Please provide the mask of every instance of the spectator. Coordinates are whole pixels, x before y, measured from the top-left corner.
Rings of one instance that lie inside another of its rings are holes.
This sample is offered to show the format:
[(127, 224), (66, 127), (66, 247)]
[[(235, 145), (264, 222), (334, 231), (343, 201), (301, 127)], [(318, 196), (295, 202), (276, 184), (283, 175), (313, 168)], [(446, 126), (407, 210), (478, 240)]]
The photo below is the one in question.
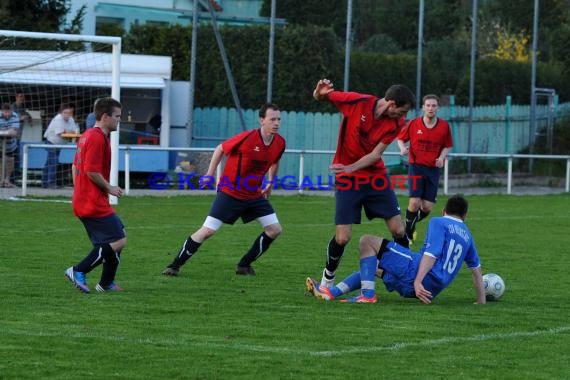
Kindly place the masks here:
[(26, 101), (26, 97), (24, 93), (18, 92), (15, 96), (15, 101), (12, 105), (12, 111), (16, 113), (19, 118), (20, 128), (20, 132), (17, 138), (16, 150), (13, 155), (15, 172), (13, 172), (11, 180), (15, 183), (16, 177), (16, 172), (20, 167), (20, 144), (21, 132), (23, 128), (27, 125), (32, 128), (32, 117), (27, 111)]
[[(68, 133), (79, 132), (78, 128), (73, 118), (74, 108), (71, 104), (62, 104), (60, 108), (60, 112), (52, 119), (44, 135), (45, 140), (46, 138), (48, 144), (59, 145), (66, 144), (68, 141), (61, 136), (64, 133)], [(42, 177), (42, 186), (45, 188), (57, 188), (56, 172), (60, 150), (56, 148), (54, 149), (48, 149), (48, 154)]]
[(2, 162), (2, 172), (3, 176), (0, 180), (0, 187), (14, 187), (14, 183), (10, 182), (10, 178), (14, 169), (14, 156), (18, 150), (18, 138), (20, 134), (20, 125), (18, 115), (12, 111), (11, 105), (5, 102), (2, 106), (2, 112), (0, 116), (0, 131), (6, 131), (7, 135), (1, 137), (7, 140), (2, 145), (5, 150), (1, 155), (5, 158), (5, 162)]

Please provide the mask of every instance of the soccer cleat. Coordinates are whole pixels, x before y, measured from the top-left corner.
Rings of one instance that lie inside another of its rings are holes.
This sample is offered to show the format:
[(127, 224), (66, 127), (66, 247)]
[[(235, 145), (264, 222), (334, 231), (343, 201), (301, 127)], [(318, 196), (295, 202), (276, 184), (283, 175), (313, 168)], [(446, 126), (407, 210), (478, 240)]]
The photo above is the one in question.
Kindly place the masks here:
[(67, 268), (64, 272), (67, 279), (78, 288), (81, 292), (86, 293), (90, 293), (90, 290), (87, 285), (84, 273), (75, 271), (74, 272), (73, 267)]
[(377, 303), (377, 296), (375, 295), (372, 297), (366, 297), (361, 294), (359, 296), (343, 299), (339, 302), (346, 303), (360, 303), (358, 304), (367, 303)]
[(97, 291), (102, 293), (105, 292), (119, 292), (124, 290), (118, 285), (114, 283), (112, 283), (109, 285), (104, 287), (99, 284), (96, 285), (96, 289)]
[(239, 264), (236, 268), (236, 274), (239, 275), (250, 276), (254, 276), (257, 274), (251, 266), (239, 266)]
[(178, 276), (179, 272), (179, 267), (167, 267), (162, 273), (163, 275), (170, 276)]
[(310, 277), (306, 278), (306, 286), (307, 292), (311, 293), (314, 297), (320, 299), (328, 301), (336, 298), (332, 294), (329, 288), (319, 285), (318, 282)]

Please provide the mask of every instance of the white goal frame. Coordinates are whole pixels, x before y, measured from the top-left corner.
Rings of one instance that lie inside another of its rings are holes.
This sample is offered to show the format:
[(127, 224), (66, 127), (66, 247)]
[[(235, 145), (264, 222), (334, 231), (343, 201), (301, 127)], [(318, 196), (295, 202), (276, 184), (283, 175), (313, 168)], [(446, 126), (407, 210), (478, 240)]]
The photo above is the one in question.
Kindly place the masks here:
[[(22, 31), (0, 30), (0, 38), (5, 37), (40, 39), (57, 40), (77, 42), (89, 42), (107, 44), (112, 46), (111, 88), (111, 96), (115, 99), (120, 100), (120, 71), (121, 49), (121, 37), (116, 37), (66, 34), (54, 33), (27, 32)], [(111, 132), (110, 140), (111, 146), (111, 158), (110, 183), (113, 187), (118, 185), (119, 151), (119, 128), (117, 131)], [(109, 195), (109, 200), (111, 204), (117, 204), (118, 200), (116, 196)]]

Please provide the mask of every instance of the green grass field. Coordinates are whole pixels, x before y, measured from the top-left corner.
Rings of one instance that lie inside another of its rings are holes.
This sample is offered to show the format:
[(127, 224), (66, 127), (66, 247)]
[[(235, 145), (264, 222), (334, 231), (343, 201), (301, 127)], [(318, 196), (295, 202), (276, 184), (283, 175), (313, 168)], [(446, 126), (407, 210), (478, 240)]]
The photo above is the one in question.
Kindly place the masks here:
[[(570, 196), (471, 196), (468, 223), (477, 244), (484, 271), (500, 273), (508, 288), (501, 301), (477, 306), (469, 271), (464, 269), (455, 282), (430, 305), (386, 293), (382, 285), (377, 286), (381, 303), (373, 305), (354, 305), (320, 301), (305, 295), (304, 280), (308, 275), (319, 277), (324, 263), (326, 243), (333, 233), (334, 200), (330, 197), (276, 197), (272, 199), (285, 232), (255, 265), (256, 277), (237, 277), (234, 273), (235, 264), (261, 230), (257, 224), (225, 226), (207, 242), (174, 279), (159, 275), (188, 234), (200, 226), (210, 206), (212, 196), (123, 198), (115, 209), (126, 225), (129, 240), (116, 281), (125, 289), (123, 293), (82, 295), (63, 276), (64, 269), (80, 260), (91, 247), (82, 226), (72, 214), (70, 204), (47, 201), (1, 201), (0, 258), (1, 317), (0, 322), (0, 379), (88, 378), (93, 379), (381, 379), (568, 379), (568, 354), (570, 350), (570, 287), (569, 264)], [(343, 277), (358, 268), (357, 239), (363, 233), (387, 234), (384, 222), (374, 221), (357, 226), (337, 276)], [(88, 278), (90, 286), (96, 284), (101, 270), (97, 269)], [(436, 206), (438, 214), (446, 199), (442, 196)], [(417, 229), (421, 237), (425, 231), (425, 222)], [(407, 205), (407, 198), (400, 198), (401, 206)]]

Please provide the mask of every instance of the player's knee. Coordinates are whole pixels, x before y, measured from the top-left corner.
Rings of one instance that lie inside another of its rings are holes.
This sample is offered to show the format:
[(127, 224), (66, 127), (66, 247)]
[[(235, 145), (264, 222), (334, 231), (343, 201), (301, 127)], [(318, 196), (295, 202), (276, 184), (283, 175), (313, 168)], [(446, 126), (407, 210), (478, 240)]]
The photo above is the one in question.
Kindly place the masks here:
[(337, 244), (344, 247), (345, 246), (350, 242), (351, 238), (351, 234), (349, 233), (337, 233), (335, 236), (335, 240)]
[[(216, 230), (206, 227), (203, 226), (199, 231), (200, 238), (198, 238), (202, 241), (203, 241), (211, 237), (212, 236), (216, 233)], [(199, 240), (194, 239), (194, 240), (198, 241)]]
[(282, 226), (279, 224), (273, 224), (271, 225), (270, 225), (265, 228), (265, 232), (270, 238), (275, 239), (282, 233)]
[(372, 235), (363, 235), (359, 240), (359, 248), (360, 258), (364, 258), (376, 255), (380, 245), (380, 239)]
[(417, 211), (420, 207), (422, 204), (421, 199), (419, 198), (410, 198), (409, 200), (408, 209), (411, 211)]
[(405, 228), (403, 224), (401, 223), (397, 224), (395, 224), (391, 226), (390, 227), (390, 231), (392, 234), (392, 236), (397, 237), (399, 238), (404, 236), (405, 234)]
[(127, 238), (125, 237), (109, 244), (113, 250), (113, 251), (118, 252), (122, 251), (125, 246), (126, 246)]

